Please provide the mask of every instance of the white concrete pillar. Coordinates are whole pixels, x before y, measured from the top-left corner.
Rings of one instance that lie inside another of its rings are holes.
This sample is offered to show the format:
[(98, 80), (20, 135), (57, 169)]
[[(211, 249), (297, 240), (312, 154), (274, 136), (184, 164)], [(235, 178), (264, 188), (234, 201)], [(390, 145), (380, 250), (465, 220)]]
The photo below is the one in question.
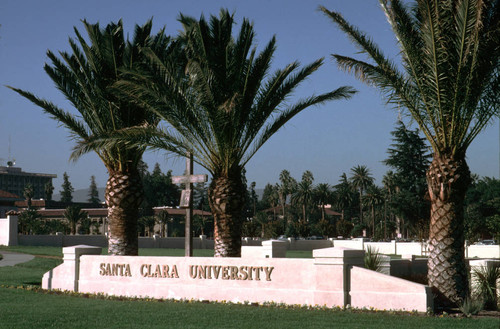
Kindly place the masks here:
[(18, 215), (7, 215), (7, 218), (0, 218), (0, 245), (11, 246), (18, 246)]
[(316, 272), (317, 278), (317, 282), (323, 281), (329, 276), (329, 272), (332, 273), (339, 271), (329, 271), (328, 266), (321, 266), (324, 265), (330, 265), (337, 266), (342, 268), (342, 278), (329, 278), (329, 280), (333, 280), (342, 279), (343, 306), (351, 304), (350, 292), (351, 288), (351, 283), (350, 279), (352, 266), (364, 267), (364, 257), (365, 251), (341, 247), (330, 247), (332, 248), (317, 249), (313, 251), (314, 264), (319, 266)]
[(57, 267), (44, 274), (42, 281), (42, 289), (53, 289), (68, 290), (78, 292), (78, 288), (80, 264), (80, 256), (85, 255), (100, 255), (103, 248), (85, 245), (75, 245), (77, 246), (63, 247), (63, 263)]

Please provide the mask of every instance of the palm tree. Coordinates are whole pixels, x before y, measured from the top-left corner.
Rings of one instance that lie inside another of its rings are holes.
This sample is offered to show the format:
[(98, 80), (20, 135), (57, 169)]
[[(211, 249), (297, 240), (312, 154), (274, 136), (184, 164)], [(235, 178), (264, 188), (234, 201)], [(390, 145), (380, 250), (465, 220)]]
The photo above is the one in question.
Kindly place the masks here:
[(319, 183), (316, 187), (314, 192), (316, 200), (318, 201), (321, 207), (322, 213), (322, 219), (324, 222), (325, 218), (325, 205), (329, 203), (331, 201), (332, 197), (332, 193), (329, 184), (323, 183)]
[[(396, 183), (396, 176), (394, 172), (393, 171), (389, 171), (383, 176), (382, 183), (385, 189), (387, 198), (386, 198), (388, 202), (390, 208), (392, 205), (392, 197), (395, 192), (397, 188)], [(387, 213), (384, 217), (384, 240), (387, 236)], [(393, 220), (393, 217), (391, 209), (390, 210), (389, 216), (391, 221)], [(386, 208), (387, 210), (387, 206), (386, 204)]]
[(307, 210), (313, 199), (314, 195), (314, 190), (313, 183), (312, 179), (310, 179), (305, 175), (303, 175), (302, 180), (298, 183), (297, 188), (295, 192), (292, 197), (295, 204), (300, 204), (302, 207), (302, 222), (308, 222)]
[(88, 216), (87, 212), (81, 211), (80, 207), (79, 206), (71, 205), (66, 208), (63, 214), (63, 217), (67, 220), (70, 225), (72, 235), (76, 234), (76, 227), (78, 223), (82, 220), (87, 218)]
[(108, 208), (109, 228), (109, 255), (138, 255), (137, 221), (143, 193), (141, 179), (138, 169), (138, 164), (146, 147), (140, 146), (131, 147), (119, 141), (115, 141), (104, 147), (96, 146), (90, 142), (94, 139), (107, 136), (114, 131), (128, 127), (147, 124), (155, 125), (155, 116), (138, 105), (123, 97), (112, 86), (125, 76), (123, 71), (136, 68), (143, 60), (141, 48), (146, 47), (166, 53), (171, 41), (162, 30), (156, 35), (151, 36), (152, 22), (148, 22), (142, 26), (136, 26), (133, 41), (125, 40), (122, 21), (108, 24), (103, 30), (98, 24), (91, 24), (84, 20), (83, 23), (87, 32), (90, 45), (75, 27), (76, 40), (69, 41), (73, 53), (60, 52), (61, 60), (52, 51), (47, 52), (52, 64), (46, 64), (44, 69), (60, 90), (80, 114), (75, 115), (58, 107), (52, 103), (37, 97), (31, 93), (16, 88), (12, 89), (42, 108), (48, 115), (70, 131), (72, 136), (77, 142), (71, 157), (74, 161), (86, 152), (95, 151), (107, 168), (109, 175), (105, 195)]
[(322, 65), (321, 59), (299, 70), (299, 63), (295, 62), (272, 74), (268, 74), (276, 42), (274, 36), (259, 54), (253, 46), (254, 31), (251, 23), (245, 18), (237, 36), (232, 36), (233, 16), (226, 10), (221, 10), (219, 17), (211, 16), (209, 23), (202, 16), (199, 20), (181, 15), (180, 20), (184, 27), (181, 37), (188, 65), (181, 71), (186, 73), (181, 80), (177, 77), (180, 71), (176, 65), (150, 54), (152, 65), (142, 81), (124, 86), (128, 93), (137, 97), (138, 101), (147, 104), (167, 123), (166, 129), (146, 128), (126, 131), (132, 139), (135, 133), (136, 140), (153, 136), (148, 144), (154, 148), (170, 151), (183, 156), (189, 151), (193, 153), (195, 162), (207, 169), (213, 178), (209, 187), (209, 202), (214, 218), (215, 257), (240, 256), (241, 242), (242, 211), (245, 205), (245, 186), (242, 180), (242, 172), (246, 164), (265, 142), (291, 119), (306, 108), (332, 100), (349, 98), (355, 91), (349, 87), (342, 87), (327, 93), (311, 96), (292, 105), (289, 98), (298, 85)]
[(335, 186), (334, 197), (334, 203), (336, 208), (341, 209), (341, 215), (342, 222), (345, 218), (345, 211), (351, 204), (353, 200), (352, 195), (353, 193), (351, 185), (348, 180), (347, 176), (344, 172), (341, 176), (340, 183)]
[(359, 191), (359, 201), (360, 213), (359, 220), (360, 218), (360, 224), (364, 223), (363, 222), (363, 204), (362, 199), (364, 190), (374, 182), (374, 178), (371, 175), (370, 171), (366, 166), (362, 165), (358, 165), (358, 166), (351, 168), (351, 173), (352, 175), (350, 179), (352, 186)]
[(285, 209), (286, 203), (288, 196), (295, 192), (296, 186), (297, 188), (297, 183), (293, 177), (291, 177), (289, 170), (282, 170), (279, 176), (280, 184), (276, 184), (279, 200), (281, 204), (284, 228), (286, 231), (286, 227), (287, 221), (285, 215), (286, 214)]
[(400, 50), (402, 68), (386, 58), (381, 51), (366, 35), (350, 24), (338, 13), (321, 8), (324, 13), (331, 18), (372, 61), (371, 63), (339, 55), (334, 55), (339, 67), (352, 72), (361, 80), (378, 87), (392, 104), (401, 105), (411, 116), (425, 135), (433, 150), (433, 160), (427, 172), (427, 181), (431, 204), (431, 215), (428, 270), (429, 284), (437, 297), (436, 302), (441, 305), (460, 304), (468, 294), (469, 285), (464, 257), (463, 212), (465, 194), (470, 182), (470, 173), (465, 159), (467, 148), (481, 131), (499, 114), (500, 70), (500, 0), (417, 0), (415, 4), (407, 7), (401, 0), (380, 0), (381, 6), (386, 15), (396, 37)]
[(373, 185), (369, 185), (366, 191), (365, 198), (366, 203), (371, 207), (372, 221), (372, 239), (375, 235), (375, 206), (376, 206), (382, 203), (384, 199), (382, 189), (372, 184)]
[(23, 195), (26, 200), (27, 208), (28, 210), (31, 209), (32, 201), (32, 199), (34, 195), (34, 189), (32, 185), (31, 184), (27, 184), (24, 188), (23, 191)]

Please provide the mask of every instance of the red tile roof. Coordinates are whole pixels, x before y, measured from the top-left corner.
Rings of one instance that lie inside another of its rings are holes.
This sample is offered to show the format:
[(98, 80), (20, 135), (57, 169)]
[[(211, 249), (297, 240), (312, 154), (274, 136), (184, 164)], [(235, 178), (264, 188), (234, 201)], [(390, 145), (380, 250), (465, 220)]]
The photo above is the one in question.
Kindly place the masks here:
[(21, 199), (20, 197), (15, 194), (2, 190), (0, 190), (0, 198), (6, 198), (17, 199)]

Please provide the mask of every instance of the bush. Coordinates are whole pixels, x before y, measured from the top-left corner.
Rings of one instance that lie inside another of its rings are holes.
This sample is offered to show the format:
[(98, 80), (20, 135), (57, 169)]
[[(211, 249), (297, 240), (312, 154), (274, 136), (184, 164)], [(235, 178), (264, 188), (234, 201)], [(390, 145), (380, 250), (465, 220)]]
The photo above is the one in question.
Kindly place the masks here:
[(365, 268), (375, 271), (380, 271), (382, 259), (380, 254), (379, 254), (377, 249), (370, 246), (368, 246), (364, 256), (364, 260)]
[(472, 315), (476, 315), (483, 309), (484, 303), (480, 300), (467, 297), (459, 307), (460, 311), (467, 317), (471, 317)]
[(473, 269), (472, 275), (473, 285), (475, 289), (475, 295), (479, 298), (484, 302), (484, 308), (490, 310), (494, 310), (498, 309), (497, 300), (497, 292), (496, 283), (500, 278), (500, 267), (496, 266), (481, 266), (481, 267)]

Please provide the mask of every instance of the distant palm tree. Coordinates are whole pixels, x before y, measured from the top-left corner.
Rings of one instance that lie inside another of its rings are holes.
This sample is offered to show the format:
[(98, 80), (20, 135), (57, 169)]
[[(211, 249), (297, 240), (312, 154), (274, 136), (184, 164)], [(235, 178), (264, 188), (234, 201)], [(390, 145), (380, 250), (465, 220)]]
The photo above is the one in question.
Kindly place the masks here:
[(314, 189), (312, 181), (306, 179), (299, 182), (296, 190), (292, 197), (295, 204), (300, 204), (302, 208), (302, 221), (307, 222), (308, 220), (307, 211), (313, 199), (314, 195)]
[(48, 55), (51, 63), (44, 66), (46, 72), (65, 96), (79, 113), (75, 115), (60, 108), (52, 103), (37, 97), (31, 93), (16, 88), (12, 89), (42, 108), (48, 115), (70, 131), (72, 136), (77, 142), (71, 157), (74, 161), (86, 152), (95, 151), (107, 168), (109, 177), (106, 188), (105, 197), (108, 206), (109, 228), (109, 255), (137, 255), (138, 249), (137, 223), (143, 192), (138, 166), (145, 148), (144, 146), (128, 146), (119, 141), (115, 141), (105, 147), (92, 145), (91, 140), (105, 137), (120, 129), (146, 124), (155, 125), (157, 120), (153, 114), (144, 110), (141, 106), (121, 96), (113, 87), (124, 76), (126, 71), (136, 68), (143, 63), (142, 48), (147, 47), (157, 52), (168, 53), (167, 49), (171, 43), (162, 30), (157, 35), (151, 35), (152, 22), (148, 21), (144, 26), (136, 26), (133, 41), (125, 40), (122, 21), (108, 24), (103, 30), (98, 24), (91, 24), (84, 20), (83, 23), (87, 32), (90, 45), (75, 27), (76, 40), (69, 41), (73, 53), (59, 52), (62, 60), (49, 50)]
[(334, 198), (334, 203), (337, 208), (341, 210), (341, 218), (343, 222), (345, 214), (345, 209), (347, 209), (351, 204), (353, 200), (352, 196), (353, 190), (345, 173), (341, 174), (340, 184), (335, 185)]
[(361, 80), (378, 87), (386, 96), (389, 102), (407, 111), (425, 135), (433, 150), (433, 159), (427, 174), (428, 189), (431, 203), (428, 273), (429, 283), (437, 297), (436, 304), (440, 305), (461, 304), (468, 294), (469, 287), (467, 270), (464, 258), (464, 238), (463, 219), (464, 197), (470, 182), (470, 172), (465, 159), (467, 148), (475, 138), (500, 113), (500, 0), (418, 0), (409, 6), (400, 0), (380, 0), (381, 6), (394, 32), (400, 49), (401, 65), (397, 65), (385, 57), (382, 52), (366, 35), (350, 24), (338, 13), (329, 11), (322, 6), (322, 11), (333, 20), (370, 59), (370, 63), (340, 55), (334, 55), (339, 67), (353, 73)]
[(76, 234), (76, 228), (78, 224), (80, 222), (88, 217), (87, 213), (81, 210), (82, 209), (78, 206), (72, 205), (66, 208), (63, 214), (63, 217), (67, 220), (70, 225), (72, 235)]
[(378, 205), (382, 204), (384, 200), (382, 189), (374, 185), (369, 185), (366, 191), (366, 193), (364, 197), (366, 202), (370, 207), (371, 208), (372, 220), (372, 237), (376, 236), (375, 235), (375, 207)]
[(242, 180), (242, 172), (246, 164), (265, 142), (298, 113), (309, 107), (332, 100), (349, 98), (355, 91), (349, 87), (342, 87), (324, 94), (309, 97), (292, 104), (289, 99), (296, 87), (322, 65), (321, 59), (301, 69), (296, 61), (273, 74), (269, 74), (271, 60), (275, 50), (275, 38), (262, 47), (262, 52), (258, 54), (253, 44), (255, 34), (251, 23), (244, 18), (238, 36), (232, 37), (234, 18), (227, 10), (221, 10), (219, 17), (211, 16), (209, 23), (203, 17), (199, 20), (181, 15), (180, 20), (184, 27), (181, 37), (188, 63), (183, 72), (187, 74), (180, 79), (177, 65), (151, 54), (151, 70), (143, 75), (144, 79), (124, 87), (141, 102), (148, 104), (167, 124), (166, 129), (152, 129), (128, 130), (129, 138), (146, 139), (153, 136), (148, 145), (184, 156), (188, 151), (193, 153), (195, 161), (208, 170), (212, 176), (209, 192), (209, 201), (214, 218), (215, 257), (241, 256), (241, 231), (246, 190)]
[(24, 188), (23, 193), (24, 198), (26, 199), (27, 207), (28, 210), (31, 209), (32, 203), (32, 199), (34, 195), (34, 190), (32, 185), (31, 184), (27, 184)]
[[(389, 171), (383, 176), (382, 183), (384, 187), (387, 195), (387, 201), (389, 205), (389, 207), (391, 207), (393, 194), (395, 193), (397, 188), (396, 183), (396, 176), (393, 171)], [(387, 216), (385, 216), (384, 221), (384, 240), (387, 236)], [(392, 215), (392, 210), (391, 212), (389, 208), (389, 216), (392, 221)], [(386, 208), (387, 210), (387, 206), (386, 204)]]
[(293, 177), (291, 177), (289, 170), (283, 170), (280, 172), (279, 179), (281, 184), (277, 184), (276, 186), (278, 194), (279, 200), (281, 204), (284, 228), (286, 229), (287, 220), (285, 216), (286, 215), (285, 208), (288, 196), (294, 193), (297, 186), (297, 183)]
[(329, 184), (323, 183), (321, 183), (316, 186), (314, 193), (315, 194), (315, 198), (320, 205), (321, 206), (322, 216), (322, 220), (325, 220), (325, 205), (331, 202), (332, 196), (332, 192), (330, 188)]
[(351, 176), (350, 181), (353, 187), (359, 191), (359, 200), (360, 214), (359, 216), (361, 225), (363, 222), (363, 193), (369, 185), (373, 184), (374, 180), (369, 170), (366, 166), (362, 165), (355, 166), (351, 170)]

